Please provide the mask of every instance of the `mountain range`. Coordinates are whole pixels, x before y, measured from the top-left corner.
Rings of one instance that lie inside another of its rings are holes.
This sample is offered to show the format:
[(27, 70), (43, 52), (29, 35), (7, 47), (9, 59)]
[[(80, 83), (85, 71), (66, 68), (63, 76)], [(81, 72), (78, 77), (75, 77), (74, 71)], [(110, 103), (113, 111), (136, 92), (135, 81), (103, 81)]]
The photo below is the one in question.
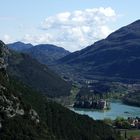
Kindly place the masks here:
[[(14, 43), (9, 45), (9, 48), (13, 48), (15, 50), (21, 50), (23, 52), (27, 53), (32, 57), (36, 59), (40, 62), (47, 65), (56, 72), (61, 75), (64, 75), (78, 81), (85, 80), (100, 80), (120, 82), (129, 83), (127, 82), (132, 83), (139, 82), (140, 76), (140, 55), (139, 57), (140, 51), (140, 20), (137, 20), (129, 25), (125, 26), (112, 33), (106, 38), (96, 42), (93, 45), (89, 46), (82, 50), (71, 53), (63, 49), (53, 45), (39, 45), (32, 47), (31, 48), (31, 44), (26, 44), (20, 43), (23, 45), (20, 45), (19, 49), (17, 49), (18, 47), (19, 41), (18, 43)], [(22, 48), (27, 48), (25, 49), (20, 49)]]
[(28, 54), (33, 58), (37, 59), (40, 63), (50, 65), (55, 61), (69, 54), (70, 54), (70, 52), (64, 49), (64, 48), (49, 44), (41, 44), (34, 46), (30, 44), (26, 44), (22, 42), (14, 42), (16, 43), (8, 44), (8, 46), (9, 48), (16, 51), (21, 52)]
[[(30, 44), (25, 44), (21, 42), (17, 42), (12, 44), (8, 44), (8, 47), (13, 50), (10, 51), (4, 43), (0, 41), (0, 140), (11, 139), (18, 140), (22, 139), (37, 140), (78, 140), (76, 139), (85, 140), (120, 140), (119, 133), (110, 126), (101, 121), (96, 121), (85, 115), (79, 115), (60, 105), (47, 98), (66, 96), (70, 95), (71, 83), (64, 81), (58, 74), (65, 75), (69, 78), (75, 79), (80, 81), (84, 80), (102, 81), (103, 83), (107, 81), (115, 82), (134, 83), (140, 82), (140, 20), (138, 20), (133, 23), (121, 28), (118, 30), (112, 33), (105, 39), (98, 41), (82, 50), (71, 53), (63, 49), (53, 45), (40, 45), (34, 46)], [(136, 92), (132, 94), (128, 94), (124, 96), (124, 103), (139, 105), (139, 92)], [(100, 88), (102, 85), (98, 87), (98, 83), (94, 88)], [(58, 73), (53, 72), (50, 67)], [(108, 87), (108, 83), (103, 89)], [(49, 68), (45, 64), (49, 65)]]

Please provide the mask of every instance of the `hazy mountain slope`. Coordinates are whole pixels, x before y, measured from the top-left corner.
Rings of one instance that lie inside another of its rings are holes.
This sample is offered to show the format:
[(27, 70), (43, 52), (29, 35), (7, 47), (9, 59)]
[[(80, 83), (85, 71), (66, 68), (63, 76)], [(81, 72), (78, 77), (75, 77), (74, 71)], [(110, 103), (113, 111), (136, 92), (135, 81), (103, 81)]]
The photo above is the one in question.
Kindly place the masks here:
[(71, 69), (76, 72), (81, 76), (83, 76), (87, 78), (96, 79), (107, 79), (118, 80), (133, 81), (140, 80), (140, 20), (137, 21), (129, 25), (122, 28), (111, 34), (105, 39), (101, 40), (86, 48), (80, 51), (75, 52), (69, 55), (64, 57), (57, 62), (58, 66), (61, 67), (65, 67), (65, 71), (68, 71), (68, 69)]
[(23, 52), (28, 54), (39, 61), (39, 62), (44, 64), (48, 64), (48, 65), (53, 63), (54, 61), (63, 57), (69, 54), (70, 52), (66, 50), (65, 49), (54, 45), (48, 44), (42, 44), (34, 46), (31, 47), (30, 44), (18, 43), (20, 42), (16, 43), (15, 43), (8, 45), (10, 49), (14, 49), (12, 50)]
[(43, 96), (32, 90), (22, 83), (16, 81), (12, 78), (7, 75), (6, 68), (7, 64), (6, 61), (8, 51), (4, 43), (0, 41), (0, 140), (24, 140), (22, 139), (30, 140), (117, 140), (117, 135), (115, 131), (109, 126), (99, 121), (94, 121), (90, 118), (86, 116), (79, 115), (51, 101), (49, 101)]
[(48, 64), (46, 65), (52, 64), (53, 61), (54, 63), (54, 61), (63, 57), (69, 54), (70, 52), (60, 47), (54, 46), (56, 45), (45, 44), (42, 44), (38, 45), (23, 52), (29, 54), (31, 56), (36, 59), (40, 62), (44, 64)]
[(65, 81), (52, 71), (45, 65), (41, 64), (37, 61), (29, 56), (25, 54), (21, 54), (14, 52), (12, 52), (10, 57), (9, 58), (9, 62), (8, 71), (9, 75), (11, 75), (16, 77), (25, 83), (39, 91), (49, 96), (49, 97), (53, 97), (66, 96), (70, 94), (71, 84)]

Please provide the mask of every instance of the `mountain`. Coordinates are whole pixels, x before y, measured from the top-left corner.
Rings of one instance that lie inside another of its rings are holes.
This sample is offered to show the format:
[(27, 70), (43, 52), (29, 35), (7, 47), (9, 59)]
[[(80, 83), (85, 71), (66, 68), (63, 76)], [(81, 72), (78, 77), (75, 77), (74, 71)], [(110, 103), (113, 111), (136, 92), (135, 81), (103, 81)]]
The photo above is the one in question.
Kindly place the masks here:
[(8, 45), (10, 49), (11, 47), (13, 50), (23, 52), (28, 54), (39, 61), (39, 62), (44, 64), (51, 65), (54, 61), (63, 57), (69, 54), (70, 54), (70, 52), (66, 50), (65, 49), (54, 45), (48, 44), (42, 44), (31, 47), (31, 45), (30, 44), (18, 43), (15, 43)]
[(21, 81), (16, 81), (14, 77), (10, 77), (7, 73), (7, 58), (10, 53), (4, 43), (0, 40), (0, 140), (24, 140), (22, 139), (30, 140), (120, 140), (120, 138), (116, 131), (101, 121), (95, 121), (87, 116), (83, 115), (79, 115), (60, 105), (47, 99), (47, 98), (35, 91), (31, 89), (26, 85), (20, 82)]
[(123, 27), (109, 35), (107, 38), (96, 42), (92, 45), (84, 49), (70, 54), (57, 61), (57, 66), (58, 67), (54, 66), (54, 70), (56, 67), (60, 72), (62, 67), (63, 68), (63, 72), (68, 73), (76, 73), (75, 77), (79, 77), (82, 79), (83, 76), (86, 79), (108, 80), (115, 81), (132, 82), (136, 82), (140, 81), (140, 20), (138, 20), (133, 23), (127, 26)]
[(8, 43), (8, 47), (13, 50), (20, 52), (24, 51), (25, 50), (33, 47), (33, 45), (31, 44), (26, 44), (22, 42), (17, 42), (9, 44)]
[(30, 57), (29, 55), (15, 52), (13, 51), (11, 51), (11, 55), (9, 57), (8, 64), (9, 62), (8, 68), (8, 72), (10, 76), (14, 76), (15, 77), (26, 84), (33, 88), (34, 88), (44, 94), (50, 96), (48, 97), (53, 97), (68, 96), (70, 93), (71, 87), (71, 83), (69, 83), (63, 80), (62, 78), (52, 71), (45, 65), (41, 64), (36, 60)]

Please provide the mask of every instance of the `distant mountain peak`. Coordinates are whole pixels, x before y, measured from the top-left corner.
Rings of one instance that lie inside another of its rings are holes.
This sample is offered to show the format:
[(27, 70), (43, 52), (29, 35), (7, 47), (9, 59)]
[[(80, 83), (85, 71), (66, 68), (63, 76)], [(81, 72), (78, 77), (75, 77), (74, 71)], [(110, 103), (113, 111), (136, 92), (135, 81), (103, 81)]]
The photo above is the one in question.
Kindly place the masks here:
[(112, 41), (110, 40), (114, 41), (112, 40), (117, 41), (122, 41), (134, 39), (139, 39), (140, 37), (140, 20), (138, 20), (128, 25), (121, 28), (114, 32), (109, 35), (106, 39)]
[(21, 42), (16, 42), (12, 44), (7, 45), (10, 47), (8, 48), (10, 48), (16, 51), (17, 51), (29, 54), (31, 57), (37, 59), (40, 63), (47, 64), (51, 64), (56, 60), (61, 58), (69, 54), (70, 54), (70, 52), (61, 47), (55, 46), (57, 45), (47, 44), (39, 44), (35, 46), (33, 46), (30, 44), (25, 44)]
[[(31, 45), (34, 46), (30, 43), (26, 43), (19, 41), (13, 43), (16, 44), (22, 44), (27, 45)], [(11, 44), (13, 44), (12, 42)]]
[(27, 44), (26, 44), (22, 42), (18, 41), (19, 42), (10, 43), (12, 44), (7, 44), (10, 49), (20, 52), (22, 52), (22, 51), (33, 47), (33, 45), (29, 43)]

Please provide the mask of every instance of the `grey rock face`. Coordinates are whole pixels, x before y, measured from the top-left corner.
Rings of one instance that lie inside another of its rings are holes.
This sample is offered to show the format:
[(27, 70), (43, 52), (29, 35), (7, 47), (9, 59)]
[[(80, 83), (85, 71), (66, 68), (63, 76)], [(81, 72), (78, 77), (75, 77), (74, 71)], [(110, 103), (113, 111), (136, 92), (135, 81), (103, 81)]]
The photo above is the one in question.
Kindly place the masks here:
[(10, 54), (8, 49), (5, 44), (1, 41), (0, 42), (0, 69), (6, 69), (7, 65), (8, 54)]
[[(18, 115), (23, 116), (26, 114), (29, 114), (30, 118), (37, 123), (39, 123), (39, 117), (36, 111), (32, 109), (33, 110), (27, 111), (25, 111), (24, 108), (25, 108), (22, 102), (22, 101), (19, 96), (15, 94), (12, 90), (9, 90), (8, 86), (9, 80), (8, 75), (6, 70), (8, 63), (8, 57), (10, 54), (9, 50), (8, 49), (5, 44), (1, 41), (0, 42), (0, 113), (4, 113), (8, 118), (12, 118)], [(1, 115), (0, 117), (0, 129), (2, 128), (2, 124), (4, 121), (5, 120), (1, 120)], [(6, 83), (8, 84), (3, 84)]]

